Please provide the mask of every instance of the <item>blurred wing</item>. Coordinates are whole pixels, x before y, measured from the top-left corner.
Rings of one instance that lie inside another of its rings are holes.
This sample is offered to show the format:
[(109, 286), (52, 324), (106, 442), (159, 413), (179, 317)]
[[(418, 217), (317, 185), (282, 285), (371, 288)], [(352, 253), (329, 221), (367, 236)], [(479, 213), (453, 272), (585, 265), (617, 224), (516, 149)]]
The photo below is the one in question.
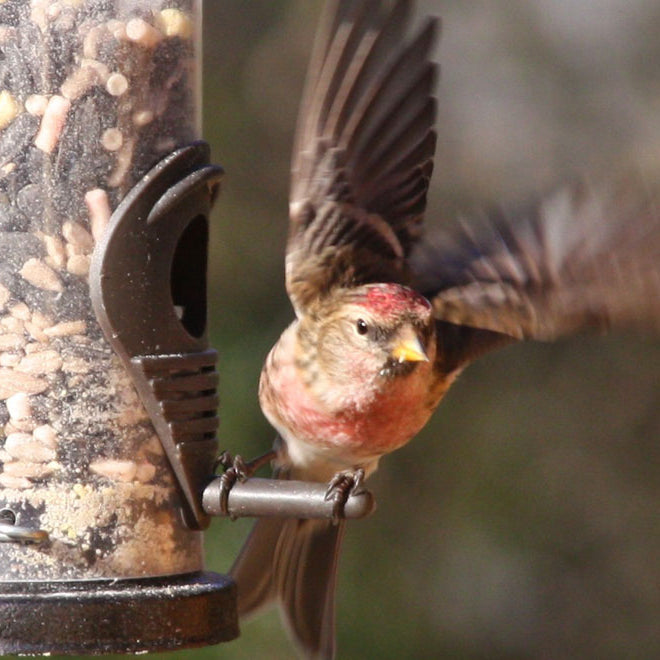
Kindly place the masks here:
[(419, 276), (419, 287), (431, 300), (439, 321), (495, 332), (517, 339), (551, 340), (566, 334), (588, 329), (604, 330), (613, 327), (660, 331), (660, 209), (655, 198), (639, 179), (630, 179), (615, 186), (597, 186), (583, 182), (566, 188), (518, 213), (494, 212), (468, 222), (463, 218), (418, 249), (411, 262)]
[(373, 281), (406, 281), (406, 259), (412, 242), (416, 239), (426, 203), (426, 195), (433, 166), (435, 102), (432, 96), (437, 68), (429, 59), (439, 23), (432, 19), (408, 44), (403, 40), (413, 5), (412, 0), (398, 0), (388, 12), (380, 0), (341, 0), (330, 3), (314, 48), (301, 109), (294, 148), (290, 200), (290, 228), (286, 262), (287, 289), (297, 311), (336, 286), (351, 286)]

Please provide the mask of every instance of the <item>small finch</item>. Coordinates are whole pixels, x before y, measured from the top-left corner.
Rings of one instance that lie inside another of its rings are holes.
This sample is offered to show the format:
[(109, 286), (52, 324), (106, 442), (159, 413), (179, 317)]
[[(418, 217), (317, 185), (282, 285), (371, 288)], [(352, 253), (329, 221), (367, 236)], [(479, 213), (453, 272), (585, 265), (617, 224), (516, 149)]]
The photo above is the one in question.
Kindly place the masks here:
[[(405, 37), (414, 1), (338, 0), (328, 3), (313, 50), (294, 146), (290, 200), (290, 230), (286, 256), (286, 286), (297, 316), (269, 353), (261, 375), (259, 395), (263, 412), (280, 436), (275, 447), (277, 477), (354, 485), (375, 471), (382, 456), (406, 444), (422, 428), (453, 381), (470, 362), (487, 351), (524, 338), (548, 340), (583, 330), (634, 327), (657, 332), (660, 328), (660, 215), (643, 183), (637, 179), (599, 185), (579, 181), (515, 211), (499, 209), (475, 218), (444, 221), (435, 235), (422, 237), (422, 221), (435, 150), (435, 65), (430, 59), (439, 21), (431, 19), (409, 40)], [(334, 654), (334, 591), (338, 557), (345, 524), (330, 521), (265, 519), (258, 521), (231, 571), (239, 589), (239, 614), (243, 616), (272, 601), (278, 601), (291, 634), (308, 657), (331, 658)]]

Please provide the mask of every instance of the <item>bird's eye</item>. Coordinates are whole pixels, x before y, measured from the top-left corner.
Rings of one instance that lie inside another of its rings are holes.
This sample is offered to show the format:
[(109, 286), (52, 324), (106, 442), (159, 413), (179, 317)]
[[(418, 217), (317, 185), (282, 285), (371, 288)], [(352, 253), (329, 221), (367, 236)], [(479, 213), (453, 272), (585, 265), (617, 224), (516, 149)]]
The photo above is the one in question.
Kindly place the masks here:
[(368, 331), (368, 324), (362, 319), (358, 319), (356, 323), (356, 331), (361, 335), (365, 335)]

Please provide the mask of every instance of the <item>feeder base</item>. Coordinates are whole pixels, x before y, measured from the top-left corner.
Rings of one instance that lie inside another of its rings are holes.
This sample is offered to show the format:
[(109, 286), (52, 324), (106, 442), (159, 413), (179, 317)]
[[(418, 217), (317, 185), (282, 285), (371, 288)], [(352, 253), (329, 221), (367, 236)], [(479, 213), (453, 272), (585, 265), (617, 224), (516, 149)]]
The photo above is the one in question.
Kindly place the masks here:
[(210, 572), (142, 579), (64, 581), (60, 582), (0, 582), (0, 655), (74, 655), (129, 654), (171, 650), (210, 645), (232, 640), (238, 636), (235, 585), (229, 577)]

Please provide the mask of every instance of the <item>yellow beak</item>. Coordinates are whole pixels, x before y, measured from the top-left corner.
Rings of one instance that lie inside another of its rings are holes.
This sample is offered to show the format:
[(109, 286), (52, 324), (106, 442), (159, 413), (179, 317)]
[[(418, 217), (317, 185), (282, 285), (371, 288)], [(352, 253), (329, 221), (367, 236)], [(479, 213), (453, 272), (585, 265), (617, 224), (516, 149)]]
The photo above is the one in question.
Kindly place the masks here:
[(392, 349), (391, 356), (399, 362), (413, 362), (430, 361), (419, 339), (416, 335), (411, 333), (411, 336), (401, 337)]

